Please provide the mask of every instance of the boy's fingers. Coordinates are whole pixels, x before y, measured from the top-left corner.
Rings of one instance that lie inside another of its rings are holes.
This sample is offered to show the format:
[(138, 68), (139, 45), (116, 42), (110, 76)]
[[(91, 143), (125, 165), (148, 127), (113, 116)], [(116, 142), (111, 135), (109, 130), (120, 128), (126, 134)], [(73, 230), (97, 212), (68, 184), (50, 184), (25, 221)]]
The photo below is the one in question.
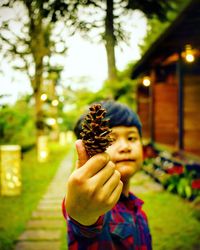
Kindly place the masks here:
[(109, 161), (105, 166), (105, 167), (99, 170), (96, 174), (91, 177), (91, 181), (94, 183), (97, 183), (98, 181), (98, 184), (101, 188), (108, 180), (113, 174), (115, 170), (115, 166), (113, 162)]
[(87, 153), (83, 144), (82, 140), (77, 140), (75, 143), (78, 156), (78, 159), (76, 164), (76, 168), (81, 168), (81, 172), (86, 176), (89, 178), (96, 174), (98, 172), (107, 164), (110, 159), (108, 154), (104, 153), (99, 154), (94, 156), (90, 158), (89, 157)]
[(80, 139), (75, 142), (75, 143), (78, 156), (78, 161), (77, 159), (76, 167), (79, 168), (81, 167), (88, 161), (89, 157), (87, 153), (83, 144), (82, 139), (81, 141)]
[(100, 154), (94, 155), (94, 156), (90, 158), (87, 162), (81, 169), (82, 172), (85, 177), (90, 178), (96, 175), (100, 170), (106, 166), (110, 159), (109, 155), (106, 153), (102, 153)]

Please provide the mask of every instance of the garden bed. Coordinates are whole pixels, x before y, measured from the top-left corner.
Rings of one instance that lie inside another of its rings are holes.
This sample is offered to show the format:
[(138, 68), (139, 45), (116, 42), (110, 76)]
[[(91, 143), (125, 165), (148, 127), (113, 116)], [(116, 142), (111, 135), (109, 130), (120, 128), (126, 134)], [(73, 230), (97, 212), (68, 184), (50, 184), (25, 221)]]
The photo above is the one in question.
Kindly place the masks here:
[(144, 156), (145, 158), (143, 167), (144, 171), (153, 177), (157, 181), (161, 183), (167, 190), (171, 192), (176, 193), (182, 197), (192, 200), (197, 199), (200, 195), (200, 162), (188, 157), (182, 153), (182, 154), (175, 152), (173, 153), (169, 151), (162, 151), (151, 145), (145, 145), (144, 148)]

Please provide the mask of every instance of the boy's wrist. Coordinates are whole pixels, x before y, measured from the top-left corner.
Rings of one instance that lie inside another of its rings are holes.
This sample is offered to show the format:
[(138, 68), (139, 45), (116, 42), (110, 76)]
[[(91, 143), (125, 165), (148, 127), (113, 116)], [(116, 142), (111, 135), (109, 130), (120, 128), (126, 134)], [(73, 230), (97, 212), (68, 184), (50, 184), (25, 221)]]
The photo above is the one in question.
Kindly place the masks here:
[(70, 216), (68, 214), (68, 219), (69, 219), (75, 224), (81, 227), (98, 227), (103, 225), (104, 223), (104, 217), (105, 219), (104, 215), (102, 215), (98, 218), (96, 222), (91, 225), (88, 226), (80, 224), (80, 223), (75, 220)]
[(95, 224), (99, 219), (101, 217), (89, 218), (85, 219), (81, 218), (73, 218), (70, 214), (70, 218), (75, 221), (79, 223), (80, 225), (87, 226), (91, 226)]
[(63, 201), (65, 209), (66, 212), (67, 210), (67, 213), (71, 219), (72, 219), (80, 224), (84, 226), (90, 226), (96, 223), (100, 216), (97, 216), (93, 217), (89, 216), (85, 217), (86, 216), (81, 216), (77, 213), (75, 212), (74, 214), (74, 211), (76, 211), (76, 208), (69, 207), (67, 206), (66, 197), (65, 197), (64, 201)]

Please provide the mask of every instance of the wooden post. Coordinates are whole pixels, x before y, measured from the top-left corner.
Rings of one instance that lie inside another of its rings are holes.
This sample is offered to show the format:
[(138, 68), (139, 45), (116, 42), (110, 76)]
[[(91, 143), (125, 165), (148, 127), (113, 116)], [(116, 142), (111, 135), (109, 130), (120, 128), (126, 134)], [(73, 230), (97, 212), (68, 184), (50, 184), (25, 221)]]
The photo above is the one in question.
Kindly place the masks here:
[(179, 57), (177, 63), (176, 72), (177, 70), (178, 88), (178, 130), (178, 144), (179, 150), (183, 150), (184, 149), (183, 138), (183, 104), (184, 106), (183, 99), (183, 83), (184, 85), (183, 76), (183, 63), (182, 58), (180, 53), (179, 52)]
[(151, 83), (149, 87), (149, 94), (150, 102), (149, 109), (150, 129), (150, 140), (151, 144), (153, 144), (155, 139), (155, 135), (154, 130), (155, 129), (154, 122), (155, 119), (154, 114), (155, 116), (154, 111), (154, 87), (156, 75), (155, 70), (152, 70), (150, 75), (151, 79)]
[(21, 180), (21, 147), (18, 145), (3, 145), (1, 146), (0, 147), (0, 187), (1, 195), (9, 196), (13, 196), (18, 195), (21, 193), (21, 185), (22, 187)]

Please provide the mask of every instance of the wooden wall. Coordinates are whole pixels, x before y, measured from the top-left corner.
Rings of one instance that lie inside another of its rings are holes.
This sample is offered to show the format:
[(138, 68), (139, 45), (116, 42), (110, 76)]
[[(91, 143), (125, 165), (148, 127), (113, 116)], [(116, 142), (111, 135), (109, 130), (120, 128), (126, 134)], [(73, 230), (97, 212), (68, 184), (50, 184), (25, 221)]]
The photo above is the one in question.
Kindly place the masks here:
[[(150, 109), (149, 89), (139, 85), (138, 92), (138, 113), (143, 125), (143, 138), (149, 138), (153, 134), (153, 141), (171, 146), (178, 150), (178, 130), (179, 132), (178, 123), (178, 80), (175, 71), (171, 72), (167, 74), (163, 82), (155, 82), (153, 85), (153, 114), (151, 118)], [(188, 69), (186, 65), (184, 69), (183, 105), (183, 145), (184, 151), (200, 156), (200, 69), (200, 61), (197, 66), (193, 65), (188, 66), (192, 69)], [(153, 119), (153, 132), (151, 132), (151, 119)]]
[(153, 121), (154, 127), (154, 141), (158, 143), (166, 144), (172, 146), (177, 147), (178, 143), (178, 87), (176, 83), (174, 81), (174, 84), (170, 83), (164, 83), (154, 84), (154, 91), (153, 89), (154, 94), (153, 107), (154, 112), (153, 116), (154, 122)]
[(149, 88), (145, 87), (144, 87), (140, 85), (138, 88), (137, 94), (138, 98), (137, 107), (137, 112), (139, 116), (142, 123), (142, 132), (143, 138), (148, 139), (150, 138), (150, 103), (149, 92)]
[(184, 145), (184, 150), (188, 151), (200, 156), (200, 75), (196, 75), (187, 74), (184, 78), (184, 94), (183, 92), (184, 98), (184, 137), (183, 141)]

